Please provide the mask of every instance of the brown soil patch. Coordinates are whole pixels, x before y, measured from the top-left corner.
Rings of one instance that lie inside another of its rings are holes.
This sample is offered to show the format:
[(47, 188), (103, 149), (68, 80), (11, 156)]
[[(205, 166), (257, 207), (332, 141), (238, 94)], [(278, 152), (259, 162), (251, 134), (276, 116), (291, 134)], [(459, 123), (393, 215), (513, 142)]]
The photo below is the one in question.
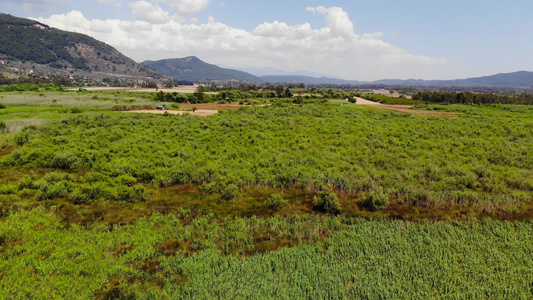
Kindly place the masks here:
[(140, 110), (124, 111), (127, 113), (146, 113), (159, 114), (163, 114), (167, 113), (169, 114), (178, 115), (189, 114), (199, 116), (207, 116), (212, 115), (218, 113), (218, 110), (211, 110), (199, 109), (194, 111), (186, 111), (166, 110)]
[[(190, 104), (184, 103), (179, 103), (180, 109), (184, 109), (186, 111), (168, 110), (141, 110), (125, 111), (132, 113), (146, 113), (163, 114), (166, 112), (170, 114), (178, 114), (182, 115), (187, 113), (192, 115), (203, 116), (207, 116), (212, 115), (217, 113), (221, 110), (229, 110), (238, 109), (246, 105), (235, 104), (237, 103), (231, 104), (209, 103)], [(190, 109), (197, 108), (194, 112)], [(264, 104), (259, 106), (265, 106)]]
[(244, 106), (237, 103), (224, 104), (216, 103), (201, 103), (197, 104), (179, 103), (180, 109), (188, 109), (197, 108), (199, 111), (200, 109), (207, 110), (223, 110), (234, 109), (238, 109)]
[[(148, 92), (155, 93), (161, 91), (167, 93), (177, 92), (180, 93), (194, 93), (197, 87), (198, 86), (181, 86), (173, 88), (163, 88), (159, 89), (151, 88), (135, 88), (113, 87), (84, 87), (85, 90), (92, 91), (111, 91), (132, 92)], [(218, 92), (205, 92), (205, 94), (218, 94)], [(78, 88), (67, 89), (73, 91), (77, 91)]]
[(434, 111), (418, 110), (412, 109), (413, 105), (387, 105), (372, 101), (357, 97), (355, 97), (357, 105), (362, 105), (376, 107), (381, 109), (385, 109), (394, 111), (398, 112), (407, 113), (414, 115), (427, 116), (436, 116), (440, 117), (453, 118), (458, 117), (462, 115), (462, 113), (445, 112), (439, 111)]

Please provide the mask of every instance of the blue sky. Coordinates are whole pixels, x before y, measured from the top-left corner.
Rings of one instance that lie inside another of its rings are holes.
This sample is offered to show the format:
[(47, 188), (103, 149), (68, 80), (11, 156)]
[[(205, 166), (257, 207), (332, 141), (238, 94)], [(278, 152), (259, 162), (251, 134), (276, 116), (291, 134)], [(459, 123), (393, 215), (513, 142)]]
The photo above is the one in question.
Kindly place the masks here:
[(379, 0), (375, 1), (321, 0), (272, 0), (268, 1), (240, 0), (149, 0), (133, 1), (109, 0), (0, 0), (0, 11), (21, 17), (31, 17), (56, 28), (88, 34), (111, 45), (137, 61), (153, 60), (194, 55), (207, 62), (231, 68), (260, 68), (271, 67), (291, 72), (304, 71), (340, 78), (360, 80), (373, 80), (387, 78), (454, 79), (526, 70), (533, 71), (533, 1), (455, 0), (440, 1), (426, 0)]

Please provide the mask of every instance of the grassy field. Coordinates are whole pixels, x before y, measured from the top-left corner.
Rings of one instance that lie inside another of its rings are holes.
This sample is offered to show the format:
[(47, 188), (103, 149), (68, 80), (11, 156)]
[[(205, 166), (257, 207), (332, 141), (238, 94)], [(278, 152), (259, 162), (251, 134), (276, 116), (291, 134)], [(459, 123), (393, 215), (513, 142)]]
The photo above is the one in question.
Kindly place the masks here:
[(125, 114), (120, 111), (159, 105), (148, 97), (121, 92), (36, 92), (0, 93), (0, 119), (8, 128), (0, 136), (0, 298), (77, 298), (81, 299), (152, 298), (388, 298), (529, 299), (533, 293), (533, 119), (532, 106), (508, 105), (418, 105), (416, 109), (460, 113), (457, 118), (415, 115), (344, 103), (277, 103), (267, 106), (230, 107), (213, 116)]

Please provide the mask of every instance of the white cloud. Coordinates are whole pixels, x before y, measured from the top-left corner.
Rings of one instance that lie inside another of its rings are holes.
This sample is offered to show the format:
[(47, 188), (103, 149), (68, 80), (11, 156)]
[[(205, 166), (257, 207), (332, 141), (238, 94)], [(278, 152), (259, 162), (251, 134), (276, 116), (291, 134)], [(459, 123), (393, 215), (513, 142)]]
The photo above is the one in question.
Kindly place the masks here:
[(112, 6), (119, 7), (122, 5), (119, 0), (98, 0), (99, 3)]
[(354, 26), (353, 22), (349, 19), (348, 13), (339, 7), (334, 7), (328, 8), (321, 6), (315, 8), (316, 12), (326, 15), (326, 19), (327, 27), (336, 33), (348, 36), (354, 36)]
[[(383, 33), (355, 34), (354, 26), (347, 13), (339, 7), (328, 8), (322, 7), (306, 9), (325, 15), (327, 25), (322, 28), (313, 28), (309, 23), (293, 25), (278, 21), (260, 24), (252, 31), (243, 30), (218, 22), (212, 16), (205, 24), (182, 24), (173, 16), (169, 17), (159, 6), (145, 1), (138, 1), (145, 7), (144, 14), (137, 16), (135, 21), (112, 20), (88, 20), (80, 12), (74, 11), (64, 15), (54, 15), (47, 19), (37, 20), (53, 27), (86, 33), (115, 47), (127, 55), (139, 61), (196, 55), (207, 62), (228, 67), (272, 67), (288, 71), (303, 70), (341, 78), (364, 80), (370, 80), (386, 78), (423, 78), (434, 74), (434, 68), (443, 65), (445, 61), (423, 56), (415, 56), (382, 40)], [(163, 24), (160, 20), (166, 20)]]
[(132, 13), (135, 20), (145, 21), (154, 24), (163, 24), (169, 22), (169, 12), (165, 11), (159, 6), (155, 4), (145, 1), (139, 1), (129, 4), (132, 9)]

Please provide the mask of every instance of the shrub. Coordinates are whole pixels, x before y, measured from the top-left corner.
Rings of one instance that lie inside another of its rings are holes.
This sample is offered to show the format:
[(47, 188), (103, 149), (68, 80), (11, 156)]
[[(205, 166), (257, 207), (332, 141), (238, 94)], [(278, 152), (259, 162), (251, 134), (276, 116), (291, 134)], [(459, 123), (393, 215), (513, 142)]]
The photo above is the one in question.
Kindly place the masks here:
[(332, 192), (321, 192), (317, 195), (313, 199), (315, 205), (318, 209), (327, 213), (338, 213), (340, 210), (340, 203), (336, 194)]
[(6, 107), (6, 105), (2, 103), (0, 103), (0, 109), (5, 109)]
[(226, 185), (220, 190), (220, 195), (222, 200), (224, 200), (228, 201), (234, 198), (236, 195), (238, 191), (238, 186), (234, 184), (231, 183)]
[(62, 169), (73, 169), (77, 161), (77, 157), (73, 154), (68, 152), (61, 153), (60, 151), (60, 153), (56, 153), (56, 154), (52, 160), (52, 167)]
[(77, 188), (70, 194), (70, 198), (73, 203), (76, 204), (83, 204), (88, 203), (90, 199), (88, 195), (84, 193), (81, 189)]
[(177, 103), (172, 103), (171, 106), (173, 108), (179, 110), (180, 108), (179, 104)]
[(367, 194), (364, 194), (363, 197), (362, 201), (362, 205), (372, 211), (376, 211), (384, 209), (389, 201), (388, 195), (385, 194), (381, 191), (372, 191)]
[(17, 186), (7, 184), (7, 185), (0, 186), (0, 194), (7, 195), (11, 194), (15, 194), (17, 191)]
[(16, 143), (18, 146), (22, 146), (23, 145), (29, 141), (29, 133), (25, 131), (18, 133), (14, 138)]
[(34, 181), (34, 178), (28, 175), (24, 175), (22, 179), (19, 181), (18, 188), (19, 192), (20, 190), (29, 189), (36, 189), (37, 187), (37, 186)]
[(0, 133), (7, 133), (8, 131), (7, 126), (4, 121), (0, 121)]
[(135, 177), (125, 174), (127, 175), (122, 175), (116, 178), (116, 180), (119, 184), (127, 186), (132, 186), (136, 184), (137, 183), (137, 179)]
[(80, 108), (74, 107), (75, 108), (71, 108), (70, 111), (72, 113), (81, 113), (84, 111)]
[(67, 182), (63, 181), (55, 183), (50, 183), (45, 181), (40, 184), (40, 188), (38, 194), (39, 199), (43, 200), (46, 199), (52, 199), (61, 198), (68, 194), (68, 186)]
[(122, 186), (120, 186), (116, 188), (115, 198), (119, 201), (130, 202), (130, 203), (138, 201), (144, 201), (145, 199), (146, 189), (141, 185), (136, 185), (132, 187)]
[(266, 201), (266, 207), (268, 207), (268, 208), (276, 211), (280, 209), (284, 206), (288, 204), (287, 200), (283, 199), (284, 198), (280, 195), (276, 193), (274, 193), (269, 196)]

